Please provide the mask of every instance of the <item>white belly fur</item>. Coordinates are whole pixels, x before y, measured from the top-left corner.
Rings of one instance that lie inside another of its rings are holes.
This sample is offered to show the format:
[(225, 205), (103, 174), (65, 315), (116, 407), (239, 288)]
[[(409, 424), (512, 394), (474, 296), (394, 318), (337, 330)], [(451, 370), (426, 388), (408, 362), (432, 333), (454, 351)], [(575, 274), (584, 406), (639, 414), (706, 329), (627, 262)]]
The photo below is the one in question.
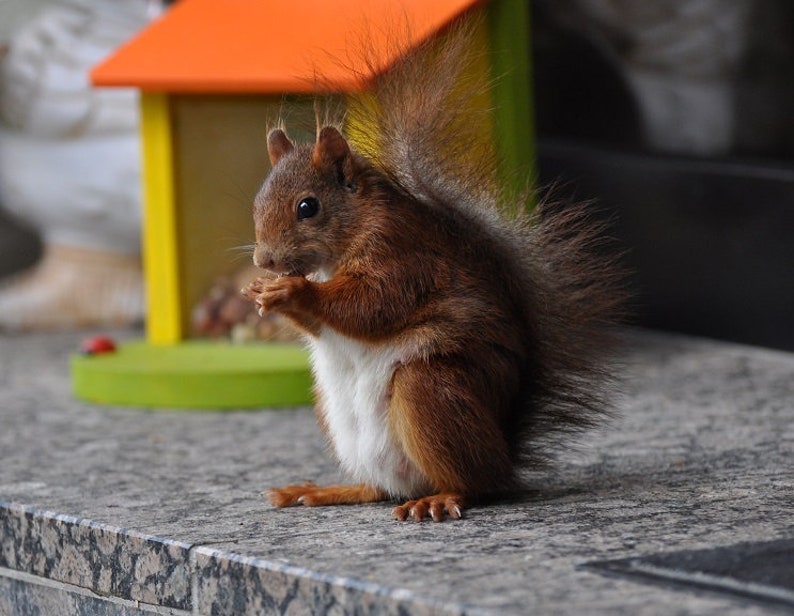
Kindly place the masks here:
[(418, 472), (409, 461), (389, 430), (387, 418), (389, 384), (401, 358), (400, 352), (392, 346), (364, 344), (325, 328), (319, 337), (311, 340), (313, 371), (322, 395), (323, 409), (334, 450), (343, 468), (356, 481), (379, 487), (393, 496), (413, 497), (427, 488)]

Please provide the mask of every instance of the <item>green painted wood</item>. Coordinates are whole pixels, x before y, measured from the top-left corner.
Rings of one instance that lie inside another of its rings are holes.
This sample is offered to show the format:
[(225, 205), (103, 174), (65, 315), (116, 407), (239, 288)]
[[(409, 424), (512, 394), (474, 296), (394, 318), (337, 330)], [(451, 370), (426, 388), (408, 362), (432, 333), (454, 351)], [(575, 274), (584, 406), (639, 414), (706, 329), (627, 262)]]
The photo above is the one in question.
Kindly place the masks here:
[(489, 3), (487, 9), (490, 44), (491, 69), (494, 82), (492, 90), (495, 113), (494, 135), (502, 183), (517, 196), (530, 194), (535, 178), (535, 139), (532, 88), (529, 4), (523, 0), (498, 0)]
[(300, 346), (277, 344), (232, 345), (228, 343), (209, 341), (192, 341), (166, 346), (151, 345), (140, 340), (121, 344), (116, 352), (88, 356), (76, 354), (71, 358), (71, 371), (74, 394), (80, 399), (103, 404), (152, 408), (223, 409), (304, 406), (310, 404), (312, 383), (308, 352)]

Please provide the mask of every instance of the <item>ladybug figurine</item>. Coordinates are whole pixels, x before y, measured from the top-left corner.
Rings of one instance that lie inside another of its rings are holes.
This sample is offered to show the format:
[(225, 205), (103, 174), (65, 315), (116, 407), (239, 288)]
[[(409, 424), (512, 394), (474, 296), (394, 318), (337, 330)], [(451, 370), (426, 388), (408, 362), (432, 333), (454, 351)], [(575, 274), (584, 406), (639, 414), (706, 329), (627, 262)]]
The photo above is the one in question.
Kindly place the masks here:
[(79, 349), (80, 354), (89, 356), (114, 352), (116, 349), (116, 343), (110, 338), (105, 336), (97, 335), (83, 340)]

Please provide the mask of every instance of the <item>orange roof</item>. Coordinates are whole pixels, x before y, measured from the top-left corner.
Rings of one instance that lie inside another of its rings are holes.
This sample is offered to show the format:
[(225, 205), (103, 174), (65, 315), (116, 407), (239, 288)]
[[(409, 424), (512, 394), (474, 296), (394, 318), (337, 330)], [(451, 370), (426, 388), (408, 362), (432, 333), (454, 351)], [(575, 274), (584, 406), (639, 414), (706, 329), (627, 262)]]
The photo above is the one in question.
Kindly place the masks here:
[(309, 93), (315, 89), (314, 75), (321, 75), (324, 83), (341, 91), (354, 90), (362, 86), (354, 72), (342, 64), (356, 54), (350, 51), (363, 39), (376, 57), (376, 65), (386, 67), (396, 60), (395, 32), (411, 32), (408, 45), (417, 43), (434, 34), (481, 0), (181, 0), (91, 72), (92, 83), (101, 86), (131, 86), (150, 91), (195, 92)]

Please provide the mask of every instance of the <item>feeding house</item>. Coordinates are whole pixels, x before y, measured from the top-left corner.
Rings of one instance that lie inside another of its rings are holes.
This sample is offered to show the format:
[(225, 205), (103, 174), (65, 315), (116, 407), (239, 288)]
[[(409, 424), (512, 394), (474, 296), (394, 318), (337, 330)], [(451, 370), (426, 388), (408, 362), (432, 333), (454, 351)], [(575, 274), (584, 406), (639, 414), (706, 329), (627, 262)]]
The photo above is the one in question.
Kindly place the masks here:
[[(305, 354), (299, 349), (267, 344), (237, 346), (190, 340), (189, 327), (192, 308), (218, 276), (241, 266), (231, 248), (252, 243), (251, 201), (269, 169), (265, 140), (268, 124), (284, 117), (294, 138), (314, 140), (314, 100), (320, 74), (324, 91), (353, 97), (367, 85), (343, 60), (350, 57), (350, 47), (365, 38), (369, 65), (387, 68), (400, 60), (396, 53), (442, 33), (454, 20), (478, 17), (473, 45), (481, 45), (490, 71), (497, 79), (491, 93), (493, 144), (506, 167), (528, 167), (533, 159), (530, 99), (528, 6), (523, 0), (336, 0), (180, 0), (91, 71), (93, 85), (140, 89), (144, 188), (143, 259), (147, 297), (146, 340), (124, 346), (113, 356), (74, 359), (72, 369), (77, 395), (89, 399), (148, 406), (229, 407), (295, 404), (310, 401), (310, 377)], [(395, 24), (412, 39), (394, 44)], [(295, 126), (311, 129), (296, 135)]]

